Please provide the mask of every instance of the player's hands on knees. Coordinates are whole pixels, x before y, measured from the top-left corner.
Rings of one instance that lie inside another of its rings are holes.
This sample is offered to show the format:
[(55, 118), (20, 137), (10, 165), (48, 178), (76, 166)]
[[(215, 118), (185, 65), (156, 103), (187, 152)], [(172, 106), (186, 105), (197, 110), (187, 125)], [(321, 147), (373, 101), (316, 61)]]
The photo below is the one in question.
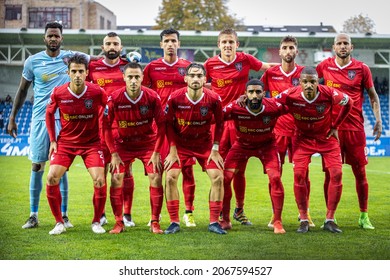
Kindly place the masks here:
[(218, 151), (214, 150), (212, 150), (207, 161), (207, 164), (209, 164), (211, 160), (213, 160), (219, 169), (222, 170), (224, 169), (224, 161), (222, 157), (221, 156)]
[(154, 151), (147, 165), (153, 164), (153, 173), (162, 173), (162, 166), (160, 154), (161, 153), (155, 152)]
[(49, 159), (51, 158), (52, 154), (57, 152), (57, 143), (56, 141), (52, 141), (51, 143), (50, 141), (49, 154)]
[(180, 160), (178, 156), (177, 152), (170, 152), (166, 158), (165, 157), (164, 164), (164, 169), (167, 171), (172, 167), (175, 162), (177, 162), (180, 166)]
[(118, 173), (120, 173), (120, 165), (124, 165), (124, 163), (121, 159), (118, 153), (116, 152), (114, 153), (112, 153), (111, 157), (110, 168), (110, 172), (113, 173), (116, 171)]

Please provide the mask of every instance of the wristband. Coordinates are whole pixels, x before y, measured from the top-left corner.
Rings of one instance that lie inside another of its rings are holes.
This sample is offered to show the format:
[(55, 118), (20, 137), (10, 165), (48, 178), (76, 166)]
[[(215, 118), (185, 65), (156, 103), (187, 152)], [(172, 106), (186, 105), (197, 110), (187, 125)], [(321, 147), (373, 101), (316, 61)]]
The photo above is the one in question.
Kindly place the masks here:
[(213, 144), (212, 150), (215, 151), (219, 151), (219, 144)]

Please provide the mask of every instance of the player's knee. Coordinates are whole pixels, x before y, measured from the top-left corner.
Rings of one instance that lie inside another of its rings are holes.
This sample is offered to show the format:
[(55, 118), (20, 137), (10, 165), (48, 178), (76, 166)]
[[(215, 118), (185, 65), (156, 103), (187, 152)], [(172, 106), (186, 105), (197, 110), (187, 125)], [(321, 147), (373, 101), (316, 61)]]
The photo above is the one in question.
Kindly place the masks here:
[(342, 169), (340, 168), (329, 168), (329, 170), (330, 180), (336, 183), (337, 183), (341, 182), (342, 178)]
[(295, 169), (294, 172), (294, 181), (299, 184), (299, 185), (304, 184), (306, 177), (306, 170), (304, 169)]
[(111, 179), (111, 187), (120, 187), (122, 185), (123, 179), (122, 180), (123, 176), (124, 175), (120, 174), (114, 173), (116, 174), (112, 174)]
[(47, 177), (47, 185), (51, 186), (56, 185), (58, 185), (60, 181), (60, 177), (55, 175), (55, 174), (49, 172), (48, 176)]
[(156, 173), (151, 173), (153, 174), (148, 174), (149, 179), (150, 183), (151, 186), (153, 187), (157, 187), (162, 185), (162, 179), (160, 174)]
[(94, 182), (94, 186), (98, 188), (100, 188), (104, 186), (105, 184), (105, 179), (103, 177), (99, 177), (95, 179)]
[(36, 172), (40, 172), (44, 171), (44, 165), (45, 167), (44, 163), (32, 163), (32, 171)]
[(178, 177), (177, 179), (177, 175), (169, 172), (166, 174), (166, 178), (165, 181), (167, 186), (176, 186)]

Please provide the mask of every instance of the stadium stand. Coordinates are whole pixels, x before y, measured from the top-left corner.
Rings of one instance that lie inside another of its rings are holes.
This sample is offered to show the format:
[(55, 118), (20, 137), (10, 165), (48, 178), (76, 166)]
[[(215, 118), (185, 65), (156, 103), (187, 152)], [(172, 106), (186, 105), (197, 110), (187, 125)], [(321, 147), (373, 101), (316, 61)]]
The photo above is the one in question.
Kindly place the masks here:
[[(382, 116), (382, 122), (383, 128), (382, 135), (385, 136), (389, 136), (390, 134), (389, 117), (389, 92), (382, 94), (378, 94), (380, 101)], [(367, 136), (371, 136), (372, 135), (373, 127), (375, 123), (375, 118), (372, 110), (371, 107), (368, 95), (365, 92), (364, 97), (363, 109), (363, 113), (365, 120), (365, 131)]]
[[(32, 104), (30, 101), (26, 101), (23, 105), (19, 112), (17, 116), (16, 121), (18, 128), (18, 135), (24, 136), (24, 135), (28, 136), (30, 131), (31, 122), (32, 114)], [(10, 114), (12, 108), (12, 104), (4, 104), (2, 105), (1, 105), (4, 115), (4, 123), (5, 127), (1, 132), (0, 130), (0, 135), (7, 135), (6, 126), (8, 123), (9, 114)]]

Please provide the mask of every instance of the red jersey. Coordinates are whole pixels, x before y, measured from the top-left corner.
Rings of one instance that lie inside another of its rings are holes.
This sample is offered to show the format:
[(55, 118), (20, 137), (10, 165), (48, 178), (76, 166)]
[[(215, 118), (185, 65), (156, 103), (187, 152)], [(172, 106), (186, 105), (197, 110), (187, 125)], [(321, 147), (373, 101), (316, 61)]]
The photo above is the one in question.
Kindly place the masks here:
[(201, 98), (196, 101), (192, 101), (187, 94), (187, 88), (183, 88), (172, 93), (169, 99), (166, 107), (166, 111), (168, 139), (171, 144), (180, 143), (181, 146), (192, 147), (211, 145), (212, 143), (211, 124), (215, 119), (215, 132), (214, 141), (220, 141), (223, 128), (223, 115), (222, 111), (221, 98), (216, 94), (210, 90), (203, 88), (203, 93)]
[[(289, 73), (284, 72), (281, 66), (274, 66), (270, 68), (265, 71), (261, 78), (265, 86), (264, 90), (269, 92), (271, 97), (275, 97), (282, 92), (287, 89), (291, 87), (299, 85), (299, 78), (302, 70), (304, 66), (295, 65), (297, 66)], [(277, 122), (274, 129), (274, 133), (277, 135), (286, 136), (290, 136), (290, 137), (294, 135), (295, 127), (294, 119), (291, 114), (287, 114), (280, 117)]]
[(303, 135), (306, 137), (311, 138), (322, 139), (326, 137), (333, 123), (332, 120), (332, 115), (331, 111), (334, 105), (346, 105), (349, 101), (349, 97), (339, 91), (322, 85), (318, 85), (317, 94), (313, 100), (307, 100), (304, 95), (301, 87), (292, 87), (283, 92), (277, 97), (277, 101), (288, 106), (289, 112), (293, 115), (298, 132), (298, 135)]
[(85, 81), (85, 90), (79, 95), (74, 94), (69, 87), (69, 83), (54, 88), (46, 111), (46, 120), (50, 141), (56, 141), (55, 133), (54, 114), (58, 107), (60, 113), (61, 129), (57, 139), (57, 144), (66, 147), (79, 148), (83, 148), (95, 145), (100, 142), (99, 131), (101, 124), (99, 118), (107, 102), (107, 97), (105, 92), (101, 87)]
[(287, 111), (286, 107), (275, 101), (275, 99), (267, 98), (262, 98), (263, 109), (257, 113), (252, 112), (246, 107), (244, 108), (233, 102), (229, 104), (223, 109), (224, 113), (224, 120), (234, 120), (236, 131), (236, 141), (246, 148), (253, 149), (260, 147), (265, 143), (274, 140), (273, 129), (279, 116), (288, 112)]
[(126, 85), (123, 76), (123, 67), (129, 62), (119, 59), (117, 63), (113, 65), (105, 63), (104, 58), (94, 61), (90, 61), (89, 66), (89, 71), (88, 80), (104, 88), (107, 94), (110, 95), (114, 91)]
[(153, 61), (146, 65), (143, 72), (144, 76), (142, 84), (153, 89), (160, 95), (162, 106), (165, 107), (170, 94), (174, 91), (181, 88), (188, 86), (184, 81), (185, 71), (186, 73), (186, 68), (191, 62), (185, 59), (180, 58), (172, 64), (168, 64), (162, 57), (158, 59)]
[[(125, 143), (135, 149), (140, 148), (144, 148), (148, 145), (155, 145), (155, 151), (158, 152), (165, 133), (165, 125), (164, 112), (162, 108), (160, 99), (157, 93), (151, 89), (141, 86), (141, 92), (139, 96), (136, 100), (132, 100), (126, 93), (126, 87), (121, 88), (113, 93), (107, 104), (104, 121), (106, 126), (106, 141), (111, 153), (117, 151), (113, 142), (112, 124), (115, 120), (119, 137), (120, 138), (115, 140), (119, 143)], [(152, 125), (155, 120), (159, 131), (156, 133)]]
[(207, 80), (212, 82), (211, 83), (212, 90), (220, 96), (222, 100), (222, 105), (225, 106), (236, 99), (245, 92), (245, 86), (249, 78), (249, 74), (250, 70), (260, 71), (263, 63), (252, 55), (238, 51), (234, 60), (229, 63), (224, 62), (219, 55), (209, 58), (204, 64), (206, 71)]
[[(335, 57), (326, 59), (319, 64), (316, 69), (318, 73), (319, 78), (324, 78), (324, 85), (335, 88), (344, 92), (349, 95), (354, 102), (354, 105), (346, 120), (342, 124), (338, 130), (364, 131), (364, 119), (362, 109), (364, 98), (363, 94), (365, 89), (368, 89), (374, 86), (371, 72), (368, 66), (362, 62), (352, 58), (349, 64), (343, 67), (339, 66), (336, 62)], [(338, 111), (336, 107), (333, 113), (337, 114)]]

